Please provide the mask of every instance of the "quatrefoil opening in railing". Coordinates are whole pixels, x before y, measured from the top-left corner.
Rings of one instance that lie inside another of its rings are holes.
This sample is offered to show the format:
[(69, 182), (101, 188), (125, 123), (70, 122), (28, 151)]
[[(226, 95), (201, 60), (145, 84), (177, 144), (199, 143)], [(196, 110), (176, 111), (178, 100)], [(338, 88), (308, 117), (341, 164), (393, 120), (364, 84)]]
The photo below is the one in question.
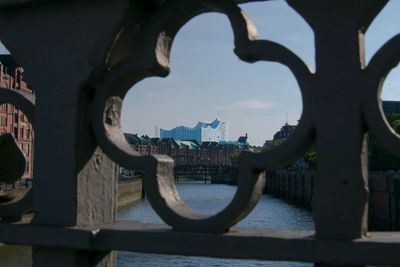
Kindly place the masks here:
[(365, 73), (365, 83), (366, 91), (364, 97), (364, 102), (363, 109), (369, 129), (374, 135), (382, 146), (387, 150), (400, 158), (400, 136), (390, 125), (387, 120), (382, 107), (381, 94), (383, 83), (390, 71), (396, 67), (400, 61), (400, 35), (399, 33), (387, 42), (375, 53), (367, 67)]
[(235, 3), (228, 0), (190, 0), (188, 1), (170, 1), (165, 4), (149, 27), (141, 50), (134, 55), (118, 63), (105, 73), (102, 82), (94, 85), (96, 93), (91, 112), (92, 126), (98, 142), (103, 151), (118, 164), (127, 169), (144, 170), (144, 176), (143, 180), (145, 192), (153, 208), (162, 219), (176, 231), (209, 232), (223, 233), (246, 216), (254, 207), (262, 194), (265, 177), (263, 170), (276, 167), (283, 166), (301, 155), (308, 147), (312, 140), (312, 124), (306, 115), (310, 113), (309, 109), (303, 110), (303, 115), (296, 130), (284, 144), (271, 151), (259, 154), (249, 153), (243, 153), (239, 160), (238, 183), (237, 190), (231, 202), (219, 213), (209, 216), (199, 214), (188, 207), (181, 199), (174, 185), (173, 168), (174, 164), (172, 159), (163, 155), (141, 156), (129, 146), (122, 132), (120, 119), (123, 99), (127, 91), (134, 85), (147, 77), (156, 76), (165, 77), (169, 72), (169, 60), (172, 43), (177, 32), (192, 18), (202, 13), (209, 12), (216, 12), (227, 15), (234, 33), (235, 53), (243, 60), (251, 62), (260, 61), (274, 61), (286, 65), (294, 74), (302, 90), (303, 103), (308, 101), (310, 76), (310, 72), (303, 62), (294, 54), (281, 45), (267, 41), (256, 41), (256, 31), (254, 26)]
[[(12, 184), (21, 178), (25, 172), (26, 166), (26, 157), (12, 134), (5, 134), (0, 136), (0, 182)], [(0, 198), (0, 220), (3, 222), (12, 222), (21, 220), (22, 215), (32, 209), (32, 190), (30, 189), (24, 194), (14, 192), (3, 194)], [(7, 103), (14, 105), (18, 109), (24, 112), (30, 122), (34, 125), (34, 113), (35, 101), (34, 97), (15, 90), (4, 88), (0, 88), (0, 104)]]

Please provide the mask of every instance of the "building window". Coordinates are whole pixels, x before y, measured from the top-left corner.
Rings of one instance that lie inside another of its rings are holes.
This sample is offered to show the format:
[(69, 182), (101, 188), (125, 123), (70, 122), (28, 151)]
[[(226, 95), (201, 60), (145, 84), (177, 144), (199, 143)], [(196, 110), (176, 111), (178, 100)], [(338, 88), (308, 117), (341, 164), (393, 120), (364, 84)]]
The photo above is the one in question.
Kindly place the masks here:
[(30, 152), (30, 146), (31, 145), (27, 144), (26, 149), (26, 156), (29, 156)]
[(31, 132), (29, 128), (27, 130), (27, 139), (31, 139)]
[(26, 171), (24, 172), (29, 173), (30, 167), (29, 161), (27, 161), (26, 164)]
[(2, 104), (1, 107), (2, 112), (3, 111), (7, 111), (7, 104)]
[(7, 126), (7, 117), (0, 117), (0, 126)]
[(24, 129), (22, 126), (20, 129), (20, 138), (24, 138)]
[(14, 127), (14, 132), (13, 133), (15, 138), (17, 139), (18, 137), (18, 128), (16, 127)]

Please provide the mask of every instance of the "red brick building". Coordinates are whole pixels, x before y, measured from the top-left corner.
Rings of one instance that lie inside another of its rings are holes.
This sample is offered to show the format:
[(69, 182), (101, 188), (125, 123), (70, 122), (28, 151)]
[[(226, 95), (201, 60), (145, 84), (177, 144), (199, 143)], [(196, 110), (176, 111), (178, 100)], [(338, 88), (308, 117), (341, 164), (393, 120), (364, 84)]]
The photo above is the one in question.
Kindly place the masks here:
[[(33, 178), (33, 129), (32, 125), (28, 120), (24, 113), (13, 106), (6, 103), (0, 105), (0, 134), (10, 133), (13, 134), (25, 156), (27, 160), (26, 170), (23, 178)], [(0, 55), (0, 87), (12, 90), (20, 90), (24, 92), (34, 94), (33, 90), (23, 79), (23, 68), (19, 66), (11, 56), (12, 55)]]
[(130, 145), (140, 154), (144, 155), (159, 154), (167, 155), (174, 159), (175, 166), (180, 165), (219, 165), (230, 166), (232, 165), (230, 157), (231, 153), (238, 153), (244, 150), (248, 150), (249, 146), (247, 142), (247, 135), (239, 138), (238, 141), (209, 142), (198, 142), (194, 140), (177, 140), (170, 138), (158, 139), (160, 138), (151, 138), (145, 135), (140, 137), (136, 134), (125, 133), (125, 137)]

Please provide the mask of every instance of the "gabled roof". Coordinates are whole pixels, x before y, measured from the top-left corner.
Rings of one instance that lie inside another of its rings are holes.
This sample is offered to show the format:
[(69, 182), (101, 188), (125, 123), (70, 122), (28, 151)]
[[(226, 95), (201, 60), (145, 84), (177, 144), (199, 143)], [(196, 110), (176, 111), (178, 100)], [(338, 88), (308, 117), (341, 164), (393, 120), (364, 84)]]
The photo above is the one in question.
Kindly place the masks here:
[(241, 136), (238, 138), (238, 142), (242, 144), (248, 144), (248, 137), (247, 132), (245, 136)]
[(153, 144), (152, 140), (149, 136), (145, 135), (139, 136), (137, 134), (125, 133), (124, 134), (124, 135), (128, 143), (132, 145), (151, 145)]
[(141, 143), (140, 142), (140, 141), (137, 135), (135, 134), (128, 133), (124, 133), (124, 135), (128, 143), (132, 145), (137, 144)]
[(175, 142), (179, 147), (179, 148), (183, 149), (184, 148), (188, 148), (190, 150), (194, 150), (199, 148), (199, 144), (195, 141), (185, 140), (175, 140)]

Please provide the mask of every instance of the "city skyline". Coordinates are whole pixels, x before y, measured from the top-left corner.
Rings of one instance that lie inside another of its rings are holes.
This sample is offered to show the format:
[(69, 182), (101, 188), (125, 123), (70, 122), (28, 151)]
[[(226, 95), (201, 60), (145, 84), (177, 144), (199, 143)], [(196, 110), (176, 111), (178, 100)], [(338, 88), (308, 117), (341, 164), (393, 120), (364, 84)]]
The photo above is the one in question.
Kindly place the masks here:
[(171, 129), (166, 129), (160, 128), (160, 139), (167, 138), (173, 138), (179, 140), (195, 140), (199, 142), (213, 142), (228, 141), (228, 127), (227, 122), (220, 121), (217, 118), (211, 122), (207, 122), (199, 121), (194, 127), (190, 127), (182, 125), (177, 126)]
[[(261, 145), (268, 139), (272, 139), (273, 134), (286, 122), (286, 113), (288, 113), (288, 124), (297, 124), (302, 109), (301, 96), (298, 86), (292, 75), (284, 66), (268, 62), (246, 63), (237, 58), (233, 52), (233, 40), (232, 31), (228, 20), (224, 15), (212, 13), (198, 16), (181, 29), (174, 42), (171, 54), (171, 74), (166, 78), (148, 78), (135, 85), (125, 98), (122, 116), (123, 132), (131, 132), (153, 136), (155, 127), (170, 129), (177, 125), (192, 125), (197, 121), (211, 121), (216, 118), (229, 122), (229, 135), (232, 140), (248, 132), (250, 144)], [(297, 54), (311, 69), (315, 69), (313, 32), (304, 20), (283, 1), (267, 1), (240, 5), (244, 11), (257, 28), (260, 39), (267, 39), (283, 44)], [(367, 63), (378, 48), (400, 31), (400, 24), (396, 10), (400, 10), (400, 1), (390, 1), (371, 26), (366, 35), (366, 57)], [(382, 99), (400, 100), (400, 72), (397, 67), (390, 74), (384, 85)], [(1, 46), (0, 52), (5, 53), (6, 49)]]

